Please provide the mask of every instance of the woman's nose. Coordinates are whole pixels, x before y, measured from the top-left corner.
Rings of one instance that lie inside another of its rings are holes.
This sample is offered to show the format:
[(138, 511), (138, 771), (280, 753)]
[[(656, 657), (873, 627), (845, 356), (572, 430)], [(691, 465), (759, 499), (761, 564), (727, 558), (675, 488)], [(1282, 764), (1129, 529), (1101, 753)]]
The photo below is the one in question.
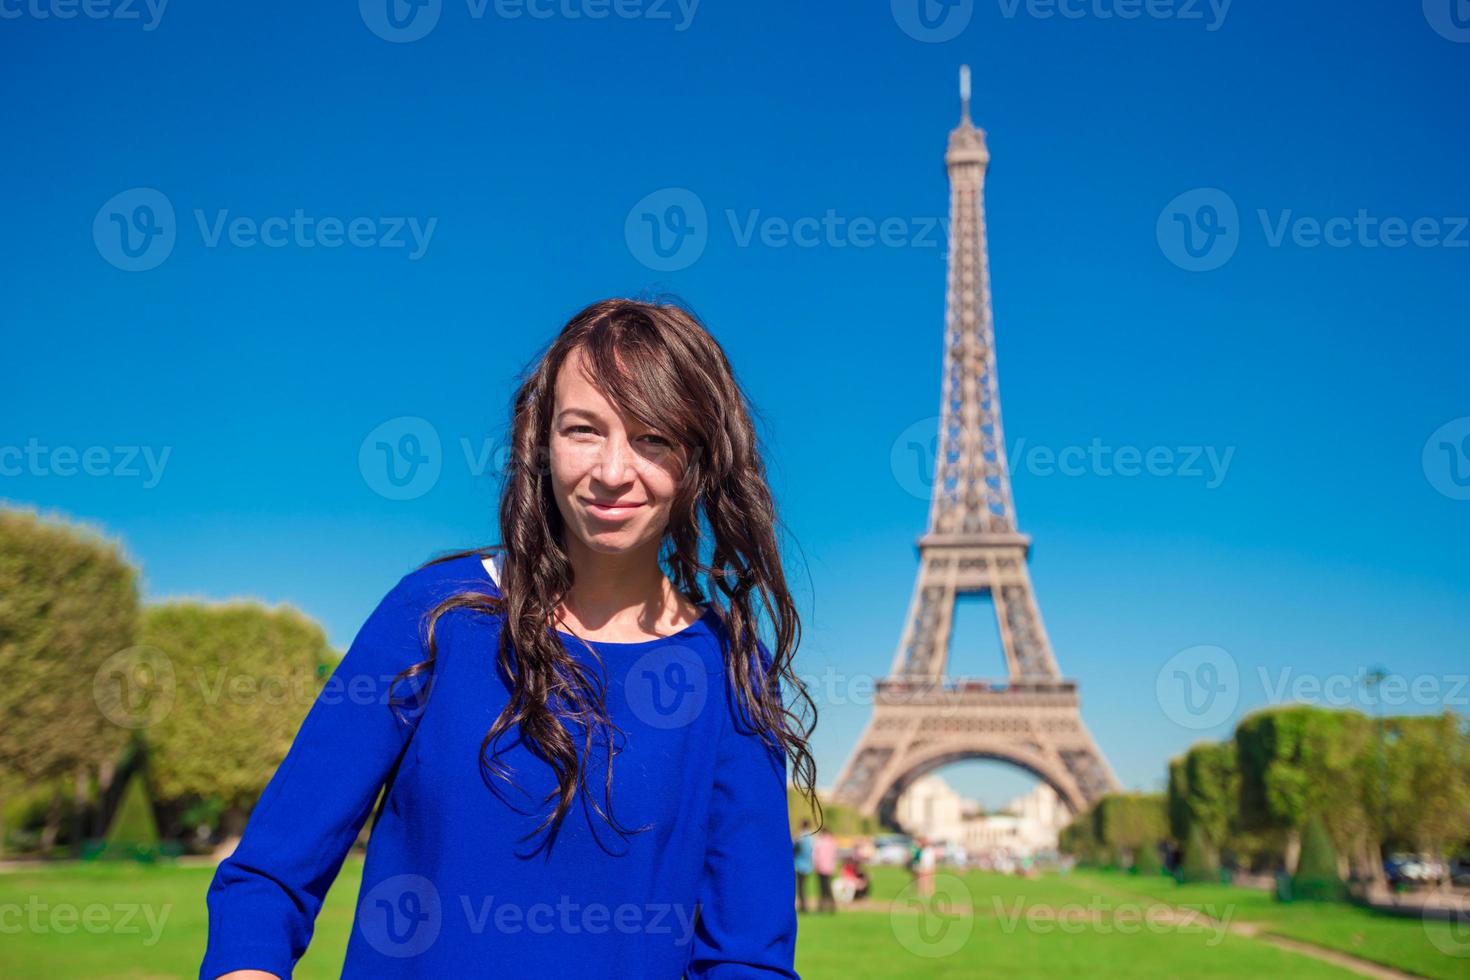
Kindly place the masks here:
[(629, 464), (628, 456), (631, 448), (622, 437), (614, 437), (606, 440), (598, 462), (599, 477), (603, 482), (614, 485), (624, 481)]

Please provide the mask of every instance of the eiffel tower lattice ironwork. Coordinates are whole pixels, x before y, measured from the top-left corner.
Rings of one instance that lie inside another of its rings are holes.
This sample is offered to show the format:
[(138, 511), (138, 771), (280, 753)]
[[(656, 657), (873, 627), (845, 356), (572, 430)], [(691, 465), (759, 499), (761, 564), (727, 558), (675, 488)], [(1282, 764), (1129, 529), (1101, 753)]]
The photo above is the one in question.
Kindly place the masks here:
[[(989, 156), (984, 133), (969, 120), (969, 67), (961, 68), (962, 120), (949, 136), (945, 161), (950, 181), (950, 224), (941, 415), (928, 531), (918, 539), (920, 566), (901, 639), (888, 677), (875, 684), (873, 715), (836, 782), (833, 799), (893, 826), (896, 801), (914, 780), (947, 763), (979, 757), (1019, 765), (1053, 787), (1075, 814), (1118, 782), (1081, 718), (1075, 682), (1061, 677), (1034, 595), (1027, 566), (1030, 538), (1017, 530), (1002, 428), (996, 371), (983, 194)], [(956, 600), (964, 594), (988, 594), (994, 607), (1009, 677), (1005, 682), (947, 678), (946, 671)]]

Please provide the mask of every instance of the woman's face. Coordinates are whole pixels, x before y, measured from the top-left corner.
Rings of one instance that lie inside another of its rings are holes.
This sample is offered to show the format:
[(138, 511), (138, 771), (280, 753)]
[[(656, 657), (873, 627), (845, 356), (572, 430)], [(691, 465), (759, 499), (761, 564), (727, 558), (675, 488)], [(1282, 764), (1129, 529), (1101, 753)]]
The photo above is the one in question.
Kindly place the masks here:
[(682, 458), (671, 436), (622, 417), (582, 373), (583, 353), (577, 348), (562, 364), (555, 383), (549, 450), (553, 491), (567, 529), (590, 549), (605, 553), (624, 553), (661, 540), (668, 523), (670, 508), (682, 469)]

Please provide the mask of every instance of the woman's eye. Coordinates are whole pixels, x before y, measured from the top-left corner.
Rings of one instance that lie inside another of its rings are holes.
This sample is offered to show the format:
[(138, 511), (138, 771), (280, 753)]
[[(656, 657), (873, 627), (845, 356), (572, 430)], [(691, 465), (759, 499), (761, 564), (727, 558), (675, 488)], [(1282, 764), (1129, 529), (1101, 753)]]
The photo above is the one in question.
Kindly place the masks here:
[[(567, 435), (574, 435), (584, 433), (596, 434), (596, 430), (593, 427), (585, 425), (575, 425), (567, 428), (565, 431)], [(672, 442), (662, 436), (652, 435), (642, 437), (667, 448), (672, 448)]]

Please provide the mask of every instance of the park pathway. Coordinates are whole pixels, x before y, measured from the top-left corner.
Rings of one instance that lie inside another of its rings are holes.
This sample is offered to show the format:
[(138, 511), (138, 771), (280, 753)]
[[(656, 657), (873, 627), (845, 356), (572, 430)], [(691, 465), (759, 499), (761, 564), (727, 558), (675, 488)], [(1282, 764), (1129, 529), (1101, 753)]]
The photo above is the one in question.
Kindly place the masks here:
[[(1227, 927), (1232, 934), (1265, 942), (1281, 949), (1327, 962), (1360, 975), (1385, 980), (1423, 980), (1420, 976), (1340, 951), (1301, 940), (1284, 937), (1267, 931), (1260, 924), (1247, 922), (1232, 922)], [(1149, 897), (1149, 901), (1168, 908), (1187, 917), (1181, 921), (1186, 924), (1191, 920), (1217, 927), (1218, 921), (1198, 911), (1177, 906)], [(1128, 897), (1136, 901), (1141, 896), (1121, 890), (1106, 889), (1116, 896)]]

